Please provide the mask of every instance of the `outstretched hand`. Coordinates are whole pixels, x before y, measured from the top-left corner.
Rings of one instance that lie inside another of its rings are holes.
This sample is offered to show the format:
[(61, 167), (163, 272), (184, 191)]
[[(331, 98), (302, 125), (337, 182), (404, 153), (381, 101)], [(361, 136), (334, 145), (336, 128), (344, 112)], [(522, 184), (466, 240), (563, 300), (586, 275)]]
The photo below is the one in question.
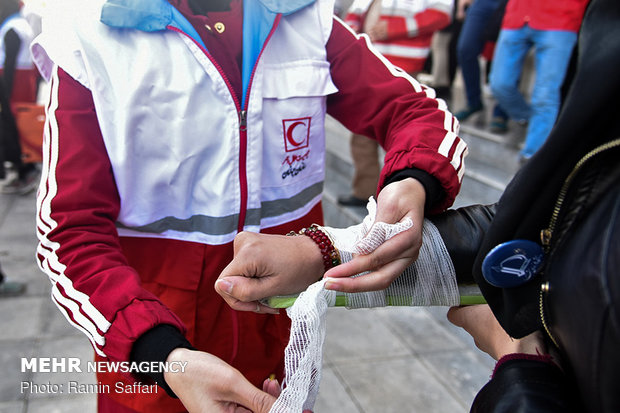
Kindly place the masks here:
[[(413, 227), (391, 238), (371, 253), (366, 255), (357, 255), (350, 261), (335, 267), (325, 273), (325, 277), (330, 277), (326, 283), (326, 289), (348, 292), (372, 291), (385, 289), (410, 265), (417, 259), (422, 242), (422, 229), (424, 217), (425, 191), (420, 182), (412, 178), (408, 178), (388, 185), (378, 194), (375, 222), (383, 222), (391, 224), (400, 222), (406, 218), (410, 218), (413, 223)], [(371, 272), (361, 277), (347, 278), (366, 271)]]
[(240, 232), (234, 240), (234, 259), (222, 272), (215, 284), (215, 289), (234, 310), (276, 314), (280, 311), (261, 304), (260, 300), (271, 296), (293, 294), (304, 291), (310, 285), (320, 279), (324, 272), (322, 256), (320, 251), (316, 244), (308, 236), (286, 236)]
[(181, 348), (177, 348), (169, 354), (167, 361), (180, 361), (187, 362), (185, 372), (170, 372), (164, 373), (166, 382), (179, 398), (189, 413), (203, 412), (208, 413), (268, 413), (276, 399), (277, 395), (259, 389), (254, 386), (237, 370), (220, 359), (208, 353)]

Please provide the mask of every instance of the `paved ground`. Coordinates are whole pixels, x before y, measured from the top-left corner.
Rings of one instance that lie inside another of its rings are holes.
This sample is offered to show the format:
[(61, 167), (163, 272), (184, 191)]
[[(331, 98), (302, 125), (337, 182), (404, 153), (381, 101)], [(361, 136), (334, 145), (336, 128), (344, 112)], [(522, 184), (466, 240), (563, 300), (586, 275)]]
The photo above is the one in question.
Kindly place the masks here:
[[(492, 366), (492, 361), (474, 349), (470, 339), (445, 321), (445, 308), (395, 308), (364, 310), (349, 310), (335, 308), (329, 310), (325, 357), (324, 376), (316, 412), (362, 413), (413, 412), (465, 412), (476, 391), (487, 379)], [(37, 267), (34, 258), (36, 239), (34, 231), (35, 197), (31, 194), (26, 196), (0, 195), (0, 261), (4, 270), (12, 279), (26, 282), (29, 288), (24, 296), (0, 299), (0, 372), (0, 412), (30, 413), (41, 412), (90, 412), (95, 410), (94, 395), (51, 394), (48, 390), (40, 395), (21, 387), (31, 383), (39, 386), (66, 383), (71, 380), (86, 384), (96, 382), (90, 374), (21, 373), (21, 357), (78, 357), (86, 361), (91, 359), (92, 352), (87, 339), (69, 325), (49, 299), (50, 285), (45, 275)]]
[[(395, 308), (364, 310), (349, 310), (335, 308), (329, 310), (325, 357), (324, 376), (316, 412), (362, 413), (415, 412), (465, 412), (477, 389), (487, 380), (493, 362), (474, 349), (470, 339), (445, 321), (445, 308)], [(78, 331), (70, 327), (49, 299), (50, 285), (45, 275), (40, 272), (34, 261), (36, 242), (34, 231), (34, 194), (26, 196), (0, 195), (0, 261), (4, 270), (12, 279), (24, 281), (29, 285), (25, 296), (0, 299), (0, 372), (0, 412), (30, 413), (41, 412), (90, 412), (95, 410), (94, 395), (36, 394), (30, 389), (22, 389), (28, 382), (38, 385), (61, 384), (73, 380), (86, 384), (96, 382), (90, 374), (21, 373), (21, 357), (78, 357), (85, 361), (91, 359), (92, 352), (87, 339)]]
[[(445, 320), (446, 307), (428, 308), (392, 308), (365, 310), (330, 309), (328, 313), (328, 331), (324, 350), (325, 360), (320, 395), (315, 408), (316, 413), (383, 413), (398, 412), (441, 413), (466, 412), (477, 391), (487, 380), (494, 364), (490, 358), (475, 349), (470, 337)], [(95, 394), (80, 395), (53, 394), (48, 390), (37, 393), (26, 387), (32, 384), (41, 388), (76, 381), (83, 385), (97, 383), (91, 373), (22, 373), (20, 363), (21, 357), (78, 357), (86, 362), (93, 357), (88, 340), (78, 331), (69, 326), (49, 298), (50, 286), (46, 276), (38, 269), (34, 259), (36, 245), (35, 226), (35, 195), (13, 196), (0, 194), (0, 265), (11, 279), (27, 282), (27, 293), (21, 297), (0, 299), (0, 386), (0, 413), (70, 412), (83, 413), (95, 411)]]

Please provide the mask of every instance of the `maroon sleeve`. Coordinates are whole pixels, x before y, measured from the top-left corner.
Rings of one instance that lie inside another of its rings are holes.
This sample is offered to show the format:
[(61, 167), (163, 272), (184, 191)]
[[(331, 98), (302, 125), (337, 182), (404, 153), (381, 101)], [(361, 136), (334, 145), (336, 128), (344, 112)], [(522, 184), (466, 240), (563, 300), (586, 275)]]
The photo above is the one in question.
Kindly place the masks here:
[(137, 338), (156, 325), (169, 324), (184, 332), (181, 321), (153, 295), (142, 288), (138, 274), (128, 264), (121, 250), (115, 224), (120, 207), (120, 202), (110, 164), (99, 127), (91, 92), (60, 69), (56, 69), (51, 81), (50, 103), (47, 109), (47, 114), (42, 181), (37, 198), (37, 228), (40, 242), (36, 253), (42, 270), (48, 275), (52, 284), (52, 298), (60, 310), (72, 324), (87, 335), (99, 355), (115, 360), (128, 360), (132, 345)]
[(450, 206), (459, 191), (464, 169), (463, 160), (467, 153), (467, 145), (458, 136), (458, 122), (447, 109), (446, 102), (436, 98), (434, 90), (420, 84), (402, 70), (394, 66), (375, 50), (366, 35), (357, 35), (340, 20), (335, 18), (332, 32), (327, 45), (327, 56), (330, 63), (332, 78), (339, 91), (328, 97), (328, 113), (353, 132), (367, 136), (378, 141), (386, 151), (385, 165), (382, 171), (379, 186), (383, 186), (386, 178), (403, 169), (414, 168), (426, 171), (440, 182), (446, 195), (430, 212), (438, 212)]

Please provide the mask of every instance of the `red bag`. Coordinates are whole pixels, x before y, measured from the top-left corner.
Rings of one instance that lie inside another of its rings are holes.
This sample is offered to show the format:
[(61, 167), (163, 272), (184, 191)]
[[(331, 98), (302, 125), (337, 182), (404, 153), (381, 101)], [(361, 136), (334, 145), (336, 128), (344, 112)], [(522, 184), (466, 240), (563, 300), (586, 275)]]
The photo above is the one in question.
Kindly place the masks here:
[(42, 147), (45, 119), (45, 111), (44, 106), (33, 103), (23, 103), (19, 102), (12, 105), (15, 116), (17, 127), (20, 137), (20, 141), (22, 153), (22, 161), (26, 163), (38, 163), (42, 162)]

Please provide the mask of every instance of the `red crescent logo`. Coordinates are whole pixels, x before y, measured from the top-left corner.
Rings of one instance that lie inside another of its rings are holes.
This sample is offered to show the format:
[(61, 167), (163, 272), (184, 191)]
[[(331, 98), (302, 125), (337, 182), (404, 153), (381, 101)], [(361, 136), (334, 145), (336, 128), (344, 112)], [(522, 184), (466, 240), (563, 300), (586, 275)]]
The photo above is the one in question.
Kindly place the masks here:
[(299, 146), (304, 143), (303, 142), (304, 138), (299, 142), (295, 141), (295, 140), (292, 135), (295, 128), (300, 125), (304, 125), (305, 127), (305, 123), (300, 121), (296, 122), (292, 123), (288, 128), (286, 135), (288, 141), (294, 146)]

